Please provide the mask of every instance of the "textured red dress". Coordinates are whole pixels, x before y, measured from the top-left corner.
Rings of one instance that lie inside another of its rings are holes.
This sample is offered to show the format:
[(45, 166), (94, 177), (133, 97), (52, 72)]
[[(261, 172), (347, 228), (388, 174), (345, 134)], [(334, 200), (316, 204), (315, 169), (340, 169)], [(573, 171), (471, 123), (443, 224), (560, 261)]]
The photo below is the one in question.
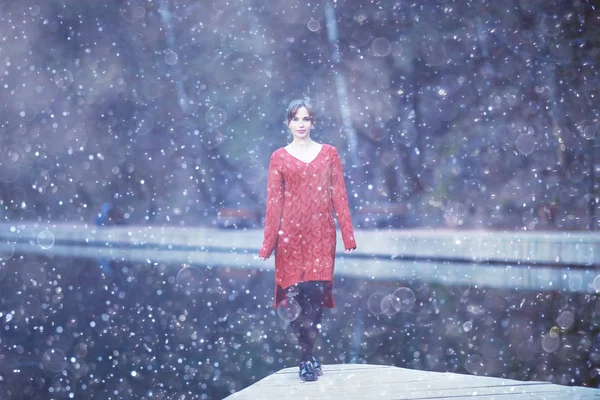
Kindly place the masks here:
[(271, 155), (268, 174), (267, 203), (263, 243), (258, 256), (267, 257), (275, 250), (275, 279), (276, 283), (274, 307), (278, 307), (285, 298), (285, 289), (299, 282), (314, 281), (326, 281), (323, 297), (323, 307), (333, 308), (334, 304), (332, 291), (336, 241), (335, 213), (341, 231), (345, 249), (355, 249), (356, 245), (350, 214), (341, 161), (336, 149), (332, 146), (324, 144), (315, 159), (308, 163), (302, 161), (294, 157), (283, 148), (278, 149)]

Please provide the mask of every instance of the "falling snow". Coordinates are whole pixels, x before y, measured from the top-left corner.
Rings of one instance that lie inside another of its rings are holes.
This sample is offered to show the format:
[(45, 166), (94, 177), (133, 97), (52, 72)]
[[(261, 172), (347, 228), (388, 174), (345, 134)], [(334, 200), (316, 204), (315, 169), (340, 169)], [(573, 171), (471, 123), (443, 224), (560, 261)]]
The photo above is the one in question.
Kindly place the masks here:
[[(98, 258), (56, 256), (53, 230), (41, 229), (32, 244), (49, 253), (44, 256), (22, 253), (4, 238), (23, 224), (88, 224), (99, 229), (124, 226), (205, 227), (246, 231), (262, 228), (269, 154), (289, 141), (282, 112), (292, 98), (309, 97), (317, 110), (314, 140), (335, 145), (343, 159), (354, 224), (359, 229), (476, 229), (496, 231), (588, 231), (600, 229), (600, 8), (591, 0), (450, 1), (268, 0), (123, 0), (19, 0), (0, 3), (0, 231), (0, 343), (0, 400), (11, 398), (221, 398), (295, 362), (294, 340), (285, 329), (295, 310), (272, 310), (272, 273), (254, 268), (235, 272), (203, 266)], [(537, 290), (436, 283), (418, 277), (397, 281), (346, 276), (336, 281), (336, 308), (325, 318), (319, 345), (326, 363), (353, 362), (600, 387), (600, 276), (586, 294), (578, 277), (570, 278), (567, 289)]]

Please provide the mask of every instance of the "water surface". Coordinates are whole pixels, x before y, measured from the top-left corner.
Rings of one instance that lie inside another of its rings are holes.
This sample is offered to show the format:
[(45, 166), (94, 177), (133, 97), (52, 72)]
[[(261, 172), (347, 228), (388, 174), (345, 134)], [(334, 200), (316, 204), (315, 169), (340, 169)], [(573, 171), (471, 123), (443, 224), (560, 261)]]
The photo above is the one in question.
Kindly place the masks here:
[[(297, 349), (286, 324), (293, 312), (272, 309), (273, 271), (207, 268), (200, 265), (15, 254), (0, 266), (0, 399), (136, 398), (159, 399), (218, 399), (237, 391), (278, 370), (296, 365)], [(325, 363), (364, 363), (394, 365), (409, 368), (598, 387), (600, 363), (600, 302), (597, 294), (557, 290), (503, 289), (474, 285), (444, 285), (410, 278), (378, 280), (338, 276), (335, 282), (336, 309), (326, 310), (317, 352)]]

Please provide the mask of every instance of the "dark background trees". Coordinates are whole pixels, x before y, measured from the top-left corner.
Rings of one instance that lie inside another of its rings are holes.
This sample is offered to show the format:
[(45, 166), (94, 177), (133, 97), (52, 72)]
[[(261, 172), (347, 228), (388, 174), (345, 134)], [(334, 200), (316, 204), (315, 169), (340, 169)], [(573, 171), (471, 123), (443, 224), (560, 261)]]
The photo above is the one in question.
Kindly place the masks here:
[[(288, 140), (282, 120), (286, 103), (295, 97), (310, 97), (319, 112), (315, 139), (336, 145), (343, 156), (357, 224), (366, 228), (380, 225), (506, 229), (597, 229), (600, 155), (598, 111), (600, 12), (590, 1), (437, 1), (425, 4), (402, 1), (365, 2), (350, 0), (304, 2), (249, 0), (191, 2), (180, 0), (127, 1), (4, 1), (0, 6), (0, 190), (3, 219), (92, 221), (104, 202), (112, 202), (129, 223), (216, 225), (222, 208), (263, 209), (268, 155)], [(335, 21), (338, 37), (330, 35)]]

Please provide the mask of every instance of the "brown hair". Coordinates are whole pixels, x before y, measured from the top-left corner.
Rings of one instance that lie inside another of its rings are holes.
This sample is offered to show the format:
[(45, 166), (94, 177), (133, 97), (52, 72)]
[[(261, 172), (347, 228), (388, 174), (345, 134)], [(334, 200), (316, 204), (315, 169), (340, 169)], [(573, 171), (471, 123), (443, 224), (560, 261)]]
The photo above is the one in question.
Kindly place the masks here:
[(292, 100), (289, 105), (286, 112), (286, 121), (288, 125), (294, 117), (300, 108), (304, 107), (307, 109), (310, 119), (314, 122), (313, 110), (311, 105), (308, 100), (302, 99)]

